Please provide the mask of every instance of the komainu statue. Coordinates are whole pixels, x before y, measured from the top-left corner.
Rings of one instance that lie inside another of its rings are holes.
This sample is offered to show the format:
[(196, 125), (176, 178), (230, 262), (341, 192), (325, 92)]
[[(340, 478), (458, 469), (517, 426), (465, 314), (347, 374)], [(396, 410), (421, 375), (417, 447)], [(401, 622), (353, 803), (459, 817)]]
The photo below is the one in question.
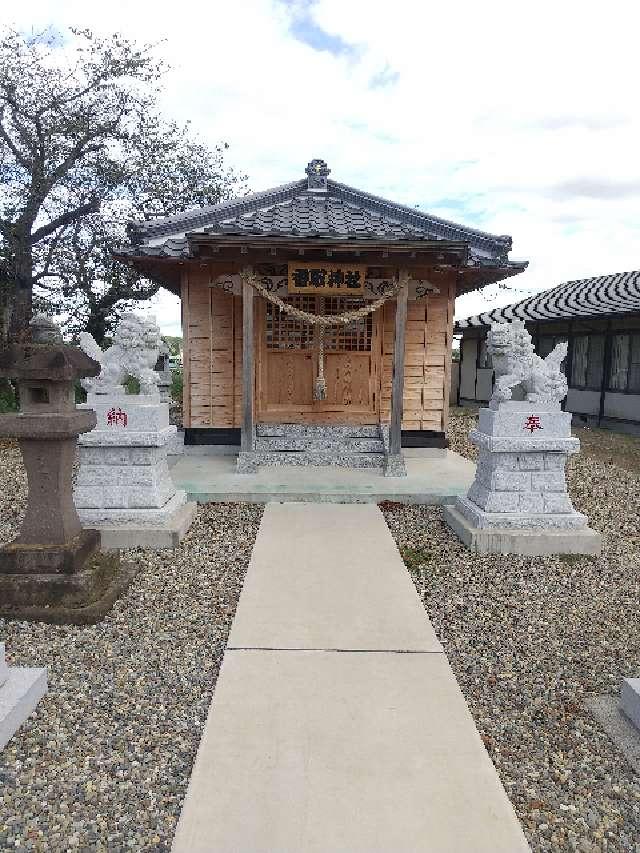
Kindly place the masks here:
[(145, 318), (128, 312), (122, 316), (115, 331), (113, 344), (103, 352), (90, 333), (80, 333), (80, 346), (83, 351), (100, 363), (102, 370), (97, 378), (84, 380), (82, 384), (86, 391), (98, 394), (117, 394), (125, 392), (123, 386), (129, 376), (139, 380), (141, 395), (158, 394), (157, 381), (158, 375), (154, 369), (163, 341), (154, 317)]
[(559, 409), (561, 400), (565, 398), (568, 390), (567, 381), (561, 367), (562, 362), (566, 358), (568, 346), (566, 342), (557, 344), (553, 351), (544, 359), (535, 353), (531, 337), (521, 320), (503, 324), (493, 324), (488, 335), (487, 350), (491, 356), (495, 373), (495, 385), (489, 407), (496, 408), (500, 403), (513, 399), (513, 391), (517, 391), (519, 399), (534, 403), (543, 408)]

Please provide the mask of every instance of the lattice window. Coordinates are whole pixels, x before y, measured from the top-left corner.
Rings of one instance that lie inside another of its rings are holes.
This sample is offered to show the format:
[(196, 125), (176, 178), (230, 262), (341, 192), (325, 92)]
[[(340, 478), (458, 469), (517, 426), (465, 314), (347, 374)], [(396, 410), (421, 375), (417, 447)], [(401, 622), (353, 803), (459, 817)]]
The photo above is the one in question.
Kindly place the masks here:
[[(314, 331), (312, 326), (282, 312), (275, 306), (267, 300), (266, 307), (266, 344), (268, 350), (305, 350), (312, 349), (314, 344)], [(316, 297), (312, 295), (293, 295), (287, 299), (293, 305), (299, 309), (311, 313), (316, 313)]]
[[(318, 328), (289, 316), (267, 301), (266, 306), (266, 344), (268, 350), (312, 350), (318, 334)], [(373, 316), (369, 315), (364, 318), (347, 325), (325, 327), (325, 351), (370, 352), (373, 328)], [(319, 297), (312, 295), (293, 295), (287, 298), (291, 305), (314, 315), (323, 312), (328, 315), (334, 315), (362, 307), (365, 303), (363, 299), (344, 297)]]
[[(371, 313), (366, 317), (344, 326), (330, 326), (325, 329), (325, 351), (346, 351), (351, 352), (358, 351), (367, 352), (371, 351), (371, 346), (373, 326), (373, 317)], [(340, 297), (324, 297), (324, 313), (328, 315), (342, 314), (344, 311), (357, 309), (366, 304), (364, 300), (356, 298)]]

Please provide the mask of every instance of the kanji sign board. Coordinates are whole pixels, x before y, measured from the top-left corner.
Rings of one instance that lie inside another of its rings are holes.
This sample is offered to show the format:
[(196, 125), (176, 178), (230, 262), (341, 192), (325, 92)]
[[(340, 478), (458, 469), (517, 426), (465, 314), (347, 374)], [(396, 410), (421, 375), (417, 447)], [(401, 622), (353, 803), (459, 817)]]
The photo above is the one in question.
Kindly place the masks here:
[(364, 291), (366, 272), (366, 265), (339, 264), (316, 262), (289, 262), (288, 267), (288, 293), (331, 295), (363, 295)]

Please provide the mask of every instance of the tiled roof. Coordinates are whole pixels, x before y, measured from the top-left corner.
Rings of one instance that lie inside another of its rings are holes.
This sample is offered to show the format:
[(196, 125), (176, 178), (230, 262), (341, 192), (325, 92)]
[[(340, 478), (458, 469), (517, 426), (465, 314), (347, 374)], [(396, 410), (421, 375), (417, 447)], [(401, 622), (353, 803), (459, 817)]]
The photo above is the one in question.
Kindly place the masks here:
[(470, 266), (511, 267), (525, 268), (526, 264), (513, 264), (507, 260), (512, 243), (510, 236), (498, 236), (451, 222), (410, 207), (398, 204), (329, 179), (325, 180), (323, 189), (311, 188), (310, 179), (306, 178), (268, 190), (173, 216), (132, 225), (130, 231), (132, 245), (122, 250), (123, 255), (183, 258), (190, 257), (190, 239), (197, 236), (226, 237), (283, 237), (333, 240), (390, 242), (443, 240), (464, 242), (469, 246)]
[(550, 290), (540, 293), (514, 304), (479, 314), (456, 323), (456, 330), (460, 331), (472, 327), (480, 327), (512, 320), (536, 321), (635, 312), (640, 312), (640, 271), (631, 271), (566, 282)]

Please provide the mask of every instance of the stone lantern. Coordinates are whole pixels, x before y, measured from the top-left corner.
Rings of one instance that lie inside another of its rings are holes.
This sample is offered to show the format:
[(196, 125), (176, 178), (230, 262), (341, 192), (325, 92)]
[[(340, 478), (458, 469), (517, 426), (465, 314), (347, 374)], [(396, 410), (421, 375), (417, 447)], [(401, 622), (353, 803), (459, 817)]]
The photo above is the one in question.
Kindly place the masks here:
[(100, 536), (96, 530), (83, 530), (73, 502), (72, 480), (78, 435), (89, 431), (97, 424), (94, 411), (76, 409), (74, 382), (80, 378), (98, 375), (101, 366), (78, 348), (64, 344), (59, 330), (48, 318), (38, 317), (31, 323), (32, 343), (11, 346), (0, 354), (0, 377), (12, 379), (17, 383), (20, 402), (20, 413), (0, 415), (0, 437), (18, 439), (28, 477), (28, 504), (20, 533), (14, 541), (0, 549), (0, 616), (62, 622), (95, 622), (110, 608), (121, 586), (118, 555), (99, 555)]

